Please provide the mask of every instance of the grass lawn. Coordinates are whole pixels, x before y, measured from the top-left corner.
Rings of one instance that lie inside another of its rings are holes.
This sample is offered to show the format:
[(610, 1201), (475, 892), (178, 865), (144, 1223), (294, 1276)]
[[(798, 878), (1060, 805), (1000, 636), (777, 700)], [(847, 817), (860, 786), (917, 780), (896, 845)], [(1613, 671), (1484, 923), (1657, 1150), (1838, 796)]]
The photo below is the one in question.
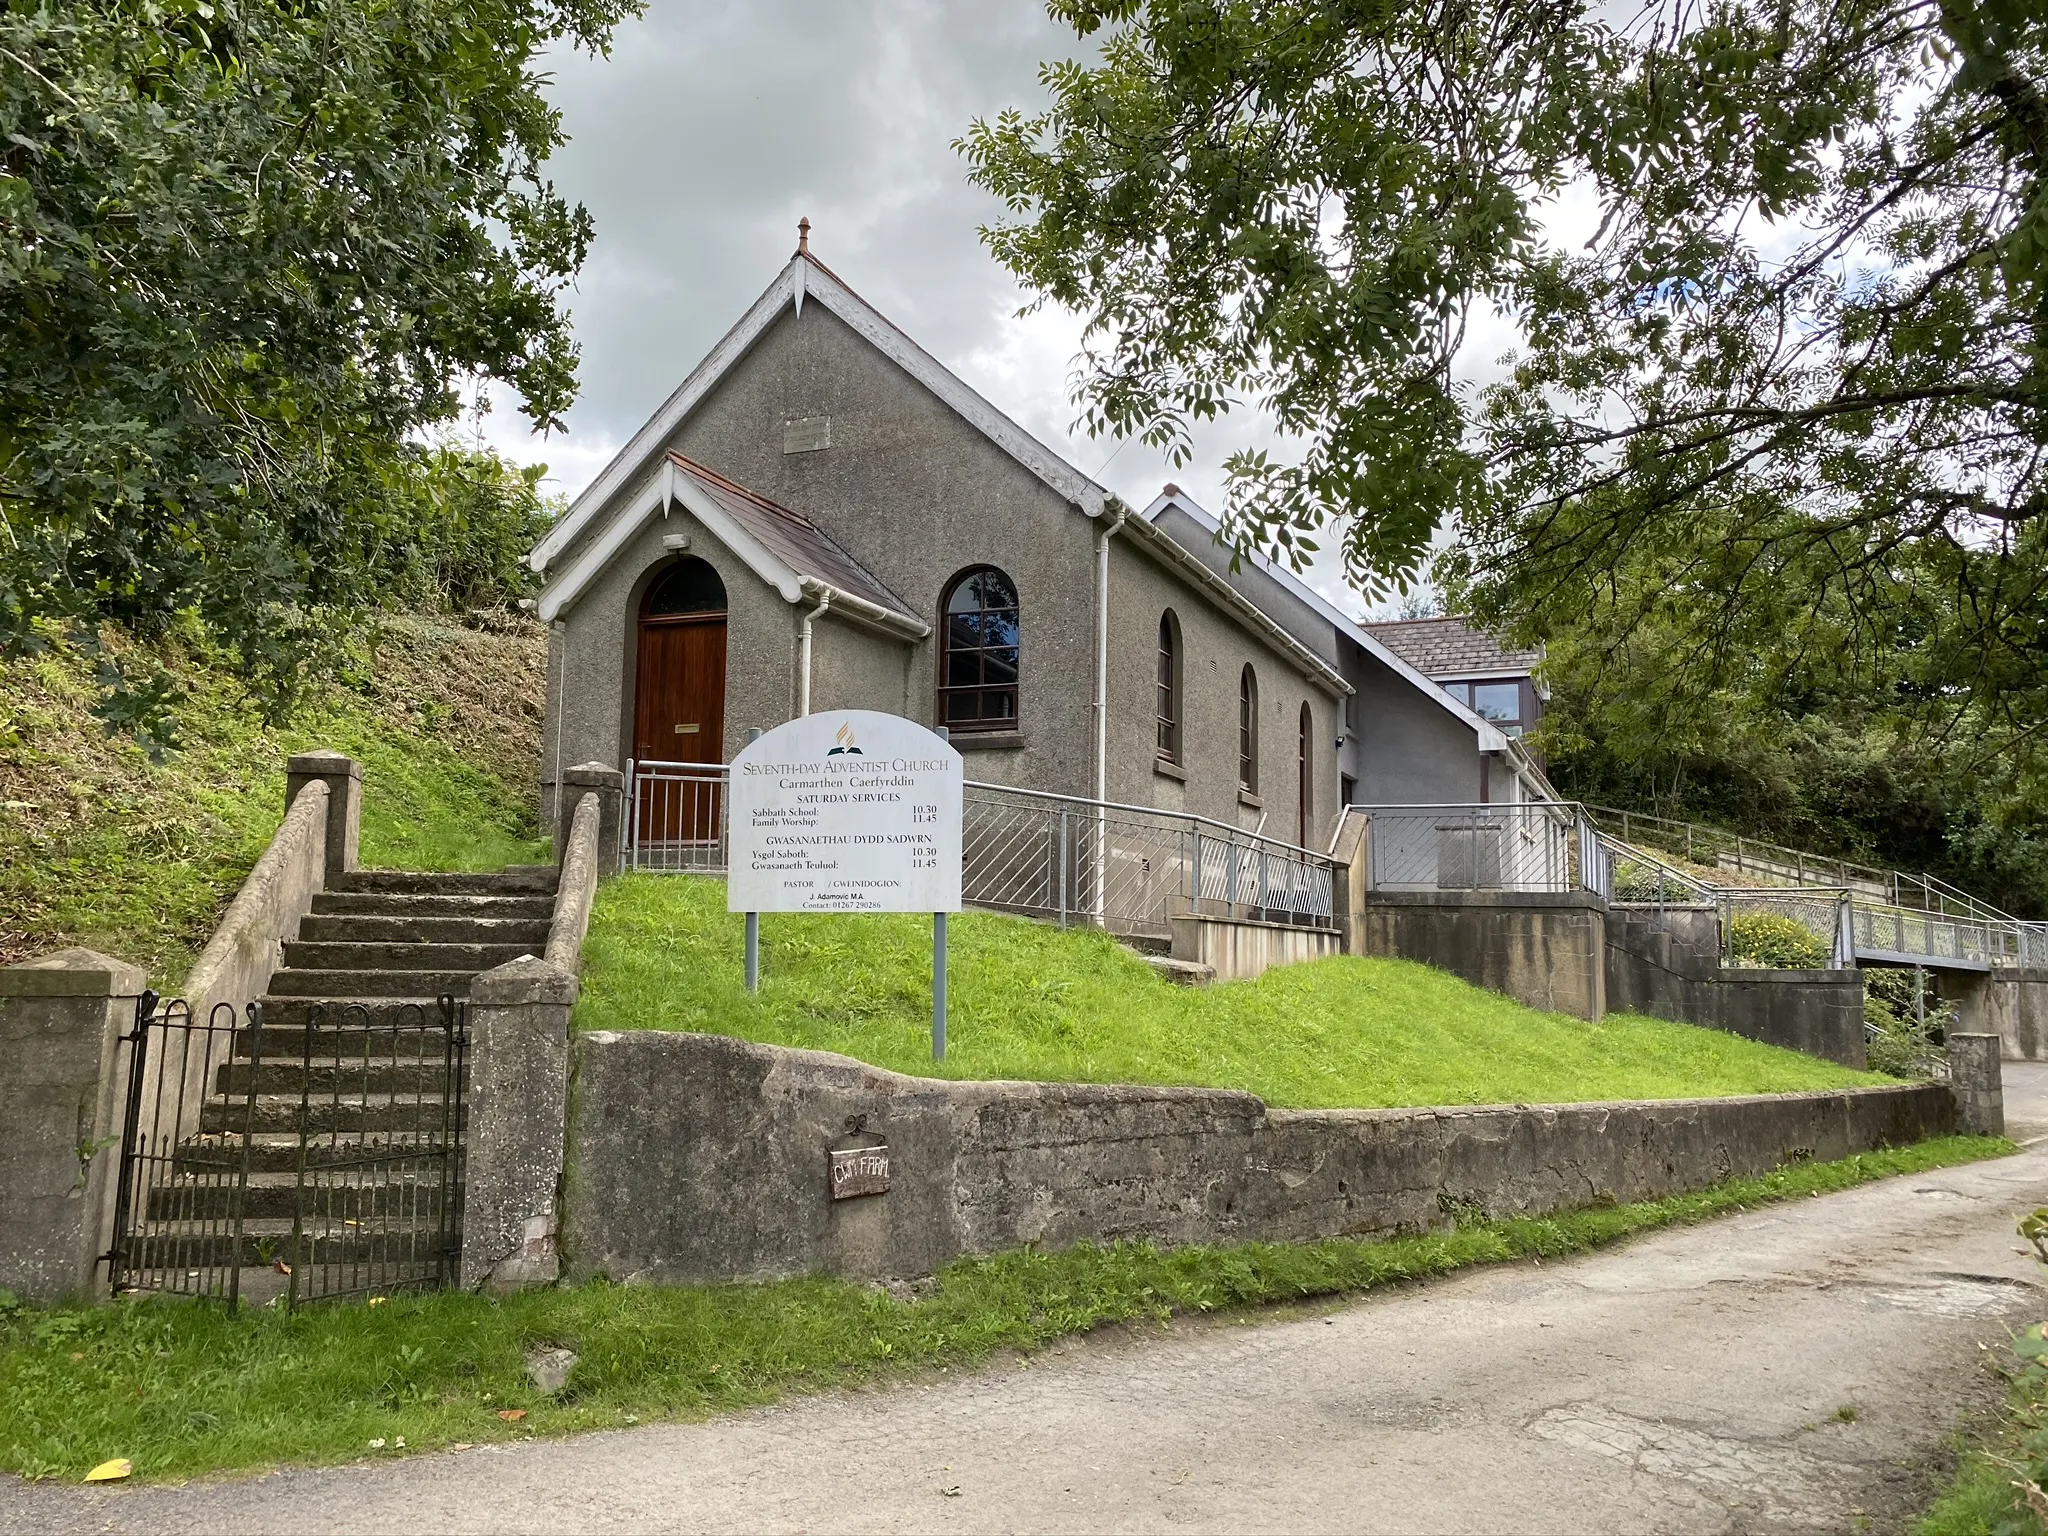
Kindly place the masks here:
[(1594, 1024), (1529, 1008), (1420, 964), (1342, 956), (1273, 970), (1255, 981), (1192, 989), (1174, 986), (1104, 935), (992, 914), (963, 912), (950, 925), (948, 1060), (930, 1061), (930, 922), (927, 918), (772, 915), (762, 918), (762, 991), (750, 998), (742, 985), (742, 918), (725, 913), (723, 883), (693, 876), (625, 876), (601, 889), (583, 956), (583, 992), (574, 1017), (580, 1029), (657, 1028), (718, 1033), (766, 1043), (832, 1051), (905, 1073), (955, 1078), (1182, 1084), (1247, 1088), (1278, 1107), (1315, 1108), (1687, 1097), (1830, 1088), (1891, 1081), (1717, 1031), (1625, 1014)]
[[(1009, 1254), (948, 1265), (927, 1298), (907, 1303), (851, 1282), (814, 1278), (763, 1285), (671, 1288), (598, 1285), (535, 1291), (500, 1300), (454, 1293), (231, 1315), (205, 1302), (159, 1300), (92, 1308), (13, 1308), (0, 1296), (0, 1468), (35, 1478), (74, 1478), (112, 1457), (129, 1457), (138, 1477), (177, 1477), (284, 1462), (334, 1462), (673, 1418), (694, 1419), (782, 1396), (948, 1365), (969, 1365), (1101, 1325), (1334, 1296), (1483, 1263), (1567, 1255), (1653, 1228), (2012, 1151), (2002, 1139), (1948, 1138), (1823, 1164), (1803, 1164), (1685, 1196), (1385, 1241), (1160, 1250), (1148, 1244)], [(523, 1376), (525, 1352), (561, 1345), (582, 1356), (562, 1394), (543, 1396)]]

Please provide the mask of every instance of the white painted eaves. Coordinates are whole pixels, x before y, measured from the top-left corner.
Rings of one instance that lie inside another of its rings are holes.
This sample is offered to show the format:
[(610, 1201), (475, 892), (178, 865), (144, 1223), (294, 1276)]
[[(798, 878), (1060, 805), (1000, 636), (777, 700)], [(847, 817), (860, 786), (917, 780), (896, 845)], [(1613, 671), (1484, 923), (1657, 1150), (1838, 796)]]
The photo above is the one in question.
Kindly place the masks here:
[(936, 360), (814, 258), (798, 255), (571, 505), (559, 523), (537, 544), (527, 559), (534, 570), (543, 571), (586, 530), (594, 517), (662, 450), (694, 408), (747, 353), (787, 305), (800, 314), (806, 301), (822, 304), (1050, 488), (1090, 517), (1101, 515), (1109, 493), (1023, 429)]
[(601, 534), (539, 597), (535, 610), (541, 622), (550, 622), (563, 613), (621, 551), (641, 526), (658, 512), (665, 516), (671, 505), (681, 505), (712, 536), (789, 603), (795, 604), (822, 591), (831, 592), (844, 614), (857, 615), (861, 622), (915, 639), (929, 633), (929, 626), (917, 619), (891, 613), (795, 569), (760, 543), (710, 497), (691, 475), (667, 461)]
[[(1476, 735), (1478, 751), (1506, 751), (1510, 738), (1448, 693), (1301, 580), (1254, 551), (1245, 557), (1334, 626), (1335, 630), (1430, 698), (1434, 704), (1450, 713)], [(1183, 492), (1162, 493), (1139, 514), (1141, 520), (1151, 526), (1169, 506), (1177, 507), (1215, 536), (1221, 525)]]

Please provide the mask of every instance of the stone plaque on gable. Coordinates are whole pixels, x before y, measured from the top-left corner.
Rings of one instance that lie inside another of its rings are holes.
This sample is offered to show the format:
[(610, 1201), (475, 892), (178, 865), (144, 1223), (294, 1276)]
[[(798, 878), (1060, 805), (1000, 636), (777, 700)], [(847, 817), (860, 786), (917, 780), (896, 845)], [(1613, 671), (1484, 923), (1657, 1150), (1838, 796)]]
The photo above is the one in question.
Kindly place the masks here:
[(735, 912), (948, 912), (960, 910), (963, 759), (947, 741), (911, 720), (874, 711), (827, 710), (787, 722), (746, 745), (730, 765), (728, 909)]

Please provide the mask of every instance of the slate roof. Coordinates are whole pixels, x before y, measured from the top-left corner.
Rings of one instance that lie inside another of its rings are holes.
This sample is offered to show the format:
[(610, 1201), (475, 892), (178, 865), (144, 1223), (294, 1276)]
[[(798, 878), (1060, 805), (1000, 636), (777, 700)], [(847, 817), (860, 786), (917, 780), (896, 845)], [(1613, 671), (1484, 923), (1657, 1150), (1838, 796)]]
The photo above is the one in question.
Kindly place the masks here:
[(1366, 623), (1361, 626), (1425, 675), (1437, 680), (1530, 674), (1542, 659), (1541, 649), (1518, 650), (1506, 648), (1489, 635), (1456, 616)]
[(680, 453), (669, 451), (666, 458), (687, 476), (751, 537), (800, 576), (814, 579), (919, 623), (918, 614), (807, 517), (731, 481)]

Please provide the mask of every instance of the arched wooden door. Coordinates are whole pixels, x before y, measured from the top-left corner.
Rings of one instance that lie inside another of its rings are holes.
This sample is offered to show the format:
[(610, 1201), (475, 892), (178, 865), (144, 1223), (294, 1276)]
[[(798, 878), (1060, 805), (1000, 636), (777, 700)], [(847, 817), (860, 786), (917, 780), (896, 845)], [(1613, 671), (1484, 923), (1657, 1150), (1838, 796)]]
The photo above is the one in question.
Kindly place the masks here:
[[(634, 745), (636, 763), (722, 763), (727, 639), (726, 593), (717, 572), (706, 562), (689, 557), (665, 570), (648, 589), (638, 621)], [(693, 780), (687, 773), (664, 775), (642, 774), (637, 792), (637, 837), (642, 844), (715, 841), (719, 835), (720, 793), (715, 782)]]

